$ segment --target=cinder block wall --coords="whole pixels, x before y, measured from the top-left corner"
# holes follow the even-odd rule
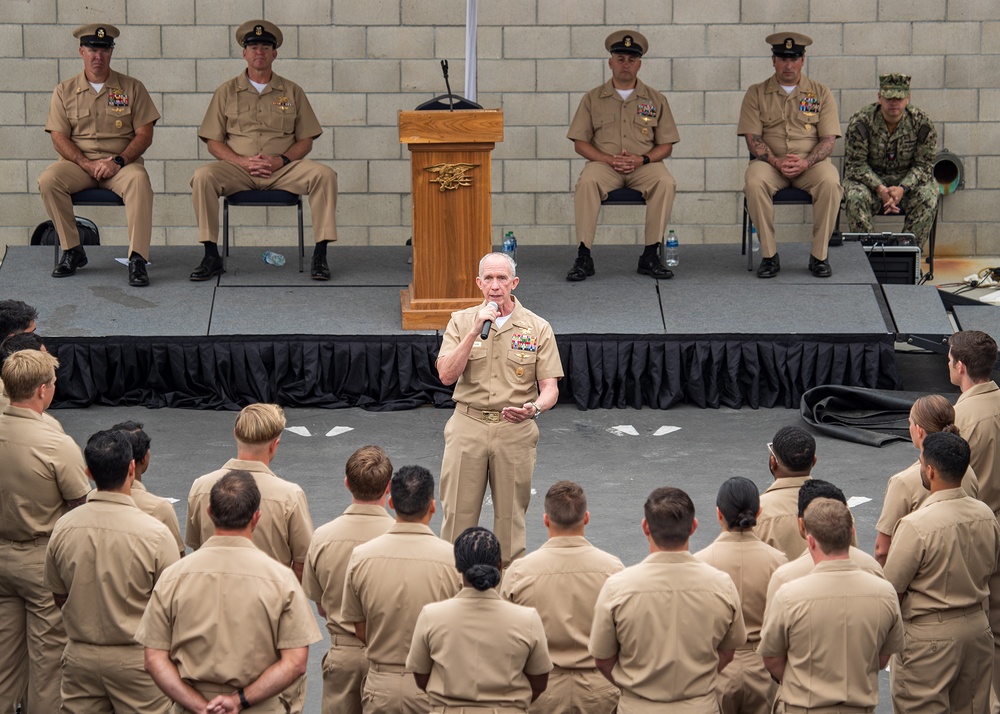
[[[738,243],[746,146],[734,133],[743,91],[772,72],[764,37],[779,28],[801,31],[816,39],[807,56],[806,74],[830,86],[839,103],[842,126],[853,112],[875,99],[877,74],[901,70],[914,76],[912,101],[936,118],[941,144],[965,159],[966,189],[944,199],[938,254],[1000,254],[1000,2],[993,0],[479,0],[479,103],[505,110],[505,140],[494,152],[494,239],[513,229],[523,244],[573,244],[572,188],[582,165],[564,134],[582,94],[608,77],[604,38],[611,30],[632,24],[652,43],[639,76],[667,94],[682,137],[668,163],[680,187],[671,222],[684,243]],[[32,228],[46,218],[37,190],[37,176],[56,156],[43,127],[53,86],[83,69],[71,31],[76,25],[105,20],[122,28],[112,67],[143,80],[163,116],[145,160],[155,192],[153,245],[182,245],[197,242],[188,184],[196,165],[210,158],[195,133],[214,88],[245,67],[232,32],[242,21],[262,16],[279,24],[286,35],[275,69],[305,87],[325,129],[311,156],[336,168],[340,182],[339,225],[342,245],[400,245],[410,236],[409,152],[397,142],[396,113],[444,91],[438,61],[449,58],[454,91],[463,90],[466,1],[462,0],[110,0],[2,0],[0,8],[0,243],[27,244]],[[237,244],[293,244],[293,210],[242,209],[234,212]],[[605,209],[598,243],[641,244],[641,208]],[[78,211],[100,223],[104,243],[126,243],[121,210],[82,208]],[[779,208],[779,240],[807,240],[810,209]]]

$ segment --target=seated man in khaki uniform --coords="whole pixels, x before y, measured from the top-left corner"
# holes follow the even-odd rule
[[[842,193],[837,168],[828,160],[836,140],[841,134],[836,103],[829,89],[802,74],[805,49],[813,40],[800,33],[782,32],[767,36],[766,41],[772,48],[772,62],[776,73],[765,81],[750,87],[743,100],[737,133],[745,137],[752,159],[745,175],[745,192],[748,210],[759,235],[762,259],[757,272],[759,278],[772,278],[781,270],[774,235],[774,208],[772,198],[778,190],[791,186],[807,191],[813,200],[813,237],[808,269],[815,277],[828,277],[833,274],[827,257],[829,240],[834,229]]]
[[[200,242],[205,246],[205,258],[189,277],[194,281],[203,281],[225,272],[217,247],[219,228],[219,197],[245,190],[283,190],[298,194],[308,194],[315,240],[310,277],[319,280],[330,280],[330,271],[327,262],[327,243],[337,239],[336,221],[337,175],[330,167],[304,158],[311,150],[314,140],[322,134],[322,129],[303,90],[296,84],[274,73],[271,67],[284,38],[278,26],[264,20],[244,22],[236,31],[236,40],[242,46],[247,69],[217,88],[198,133],[217,162],[197,168],[191,182]]]
[[[100,23],[79,27],[72,33],[80,42],[79,52],[84,62],[84,72],[58,85],[53,93],[45,127],[61,160],[44,171],[38,178],[39,190],[47,213],[52,220],[64,252],[61,261],[51,274],[54,278],[70,276],[89,262],[80,241],[70,194],[89,188],[110,189],[124,200],[129,239],[129,285],[139,287],[150,284],[146,268],[151,238],[153,193],[141,156],[152,143],[154,125],[160,116],[141,81],[111,70],[110,63],[119,31],[114,25]]]
[[[672,278],[673,274],[660,260],[658,249],[669,221],[677,185],[663,162],[672,152],[672,146],[680,140],[666,97],[637,79],[642,57],[649,49],[649,42],[639,32],[620,30],[606,37],[605,47],[611,54],[609,61],[613,79],[587,93],[581,102],[566,136],[574,142],[574,150],[587,160],[576,185],[574,203],[578,257],[566,277],[568,281],[581,281],[596,273],[591,251],[601,204],[611,190],[627,187],[640,191],[646,200],[645,249],[638,263],[637,273],[660,279]]]

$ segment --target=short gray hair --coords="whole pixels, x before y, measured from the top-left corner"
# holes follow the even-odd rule
[[[512,278],[516,277],[516,263],[509,254],[500,252],[492,252],[487,254],[480,260],[478,270],[478,276],[483,277],[483,266],[486,259],[493,257],[499,257],[505,259],[509,265]]]

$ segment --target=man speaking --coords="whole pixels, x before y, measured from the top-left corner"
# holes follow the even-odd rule
[[[455,384],[453,397],[457,409],[446,425],[440,489],[445,514],[440,537],[453,542],[466,528],[478,525],[485,490],[488,482],[494,506],[494,531],[501,544],[504,567],[526,552],[525,514],[529,503],[538,436],[537,417],[554,406],[558,398],[557,380],[564,375],[551,325],[524,307],[512,294],[519,281],[514,261],[504,254],[490,253],[480,260],[477,284],[484,296],[484,304],[452,313],[436,363],[439,379],[446,385]]]

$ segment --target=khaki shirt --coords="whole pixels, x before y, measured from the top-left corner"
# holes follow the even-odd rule
[[[396,523],[384,534],[355,548],[347,568],[341,612],[343,620],[351,623],[366,622],[367,655],[370,661],[387,665],[404,665],[410,646],[417,617],[424,605],[454,597],[462,588],[461,578],[455,566],[453,545],[437,537],[428,526],[415,523]]]
[[[537,381],[550,378],[562,378],[563,370],[555,339],[549,323],[525,308],[515,299],[515,308],[502,327],[493,326],[487,340],[476,339],[464,371],[458,378],[453,395],[454,401],[477,409],[498,410],[513,404],[519,406],[538,397]],[[461,340],[472,330],[478,313],[486,303],[452,313],[440,349],[441,354],[453,351]]]
[[[280,651],[307,646],[322,639],[309,603],[292,571],[259,551],[250,540],[239,536],[213,536],[196,552],[182,559],[164,573],[156,585],[135,637],[145,647],[168,651],[183,680],[189,684],[204,683],[230,687],[234,690],[250,685],[265,670],[280,659]]]
[[[185,545],[181,536],[178,518],[171,502],[166,499],[151,494],[140,481],[134,481],[131,490],[131,497],[137,507],[144,513],[148,514],[167,527],[177,544],[178,552],[183,555],[185,551]],[[88,495],[88,502],[99,491],[93,488]]]
[[[799,557],[778,568],[771,577],[767,591],[767,602],[771,603],[775,594],[782,585],[810,574],[815,568],[815,563],[807,550]],[[882,566],[869,554],[852,545],[849,550],[849,559],[861,570],[884,580]]]
[[[140,81],[112,70],[99,93],[95,92],[83,72],[57,85],[52,95],[45,131],[64,134],[71,139],[88,159],[97,160],[120,154],[135,137],[135,129],[154,123],[161,117],[145,87]],[[137,157],[133,162],[142,164],[142,157]]]
[[[187,545],[196,551],[215,531],[207,512],[212,486],[230,470],[246,470],[252,474],[261,494],[261,517],[253,533],[253,543],[262,551],[284,565],[304,562],[312,536],[313,526],[304,492],[298,485],[277,477],[263,462],[235,459],[230,459],[222,468],[198,478],[192,485],[189,495],[185,536]]]
[[[591,144],[604,153],[612,155],[620,154],[624,150],[635,155],[645,155],[656,146],[677,143],[681,139],[665,96],[637,79],[635,88],[627,100],[623,100],[611,80],[584,95],[568,130],[567,137],[572,140],[580,140]]]
[[[356,546],[369,541],[385,533],[395,522],[382,506],[353,504],[346,509],[343,515],[317,529],[314,534],[306,558],[302,582],[303,588],[308,597],[321,605],[327,616],[327,627],[331,636],[355,636],[354,622],[345,620],[341,614],[345,577],[349,560]]]
[[[811,80],[803,74],[795,90],[788,95],[773,75],[765,81],[750,87],[743,100],[737,131],[739,135],[759,135],[777,157],[793,154],[805,158],[824,136],[841,136],[837,107],[833,95],[826,86]]]
[[[881,513],[875,528],[881,533],[892,536],[896,526],[903,517],[918,509],[931,493],[921,483],[919,460],[905,470],[890,477],[887,485]],[[979,483],[973,469],[969,466],[962,480],[962,487],[969,496],[977,499],[979,492]]]
[[[884,570],[886,577],[898,593],[906,593],[903,603],[904,617],[908,620],[916,616],[956,609],[962,609],[981,604],[989,595],[989,579],[996,570],[1000,556],[1000,526],[990,508],[981,502],[968,496],[960,487],[931,494],[919,509],[901,519],[891,545]]]
[[[540,675],[552,670],[541,619],[534,609],[504,602],[493,588],[482,592],[466,586],[451,599],[426,605],[419,614],[406,661],[407,671],[431,675],[426,690],[433,706],[467,706],[472,702],[478,707],[515,707],[527,710],[531,700],[531,688],[525,674]]]
[[[121,493],[96,491],[89,496],[88,503],[69,512],[56,523],[47,550],[45,572],[45,584],[53,593],[69,596],[62,610],[67,634],[70,640],[97,645],[135,645],[134,636],[155,584],[166,568],[180,559],[172,534],[164,525],[138,509],[130,497]]]
[[[784,553],[789,560],[793,560],[806,551],[806,543],[800,534],[798,524],[798,492],[800,487],[810,476],[777,478],[760,497],[760,506],[761,510],[754,532],[761,540]]]
[[[297,141],[316,138],[322,134],[322,128],[303,90],[296,84],[274,73],[261,94],[251,85],[244,70],[236,77],[222,84],[215,92],[201,124],[198,135],[204,141],[214,140],[226,143],[231,150],[242,156],[283,154]]]
[[[598,659],[618,658],[612,674],[624,693],[663,703],[691,700],[691,704],[715,705],[719,650],[734,650],[746,643],[746,634],[738,595],[732,577],[696,560],[689,552],[654,552],[638,564],[610,577],[602,588],[596,607],[590,643],[591,654]],[[666,641],[675,636],[684,647],[666,646]],[[677,623],[689,623],[682,634]]]
[[[843,706],[847,707],[874,708],[878,703],[878,656],[901,652],[904,647],[904,631],[896,593],[890,583],[860,570],[849,560],[832,560],[818,563],[812,573],[785,585],[777,591],[766,615],[757,652],[763,657],[788,657],[779,696],[784,705],[807,708]]]
[[[0,539],[21,542],[32,540],[37,537],[50,535],[56,522],[66,511],[65,502],[84,498],[90,490],[82,452],[72,438],[51,426],[41,414],[27,408],[7,406],[0,417],[0,463],[4,464],[0,472],[0,500],[3,504],[0,514]]]
[[[696,559],[729,574],[733,580],[737,590],[742,609],[748,644],[758,643],[766,605],[768,584],[774,572],[788,561],[784,553],[764,543],[750,531],[743,532],[732,531],[721,533],[712,544],[693,555]]]
[[[959,428],[961,435],[969,444],[971,452],[970,464],[979,479],[980,492],[979,498],[984,502],[996,513],[1000,513],[1000,456],[997,452],[1000,447],[1000,389],[993,380],[985,383],[975,385],[959,396],[955,406],[955,423]]]
[[[624,567],[619,558],[596,548],[584,536],[560,536],[548,539],[539,550],[512,562],[504,575],[499,591],[502,597],[516,604],[536,609],[544,625],[549,653],[555,665],[562,668],[594,668],[594,663],[588,649],[595,605],[602,586],[609,576],[622,571]]]

